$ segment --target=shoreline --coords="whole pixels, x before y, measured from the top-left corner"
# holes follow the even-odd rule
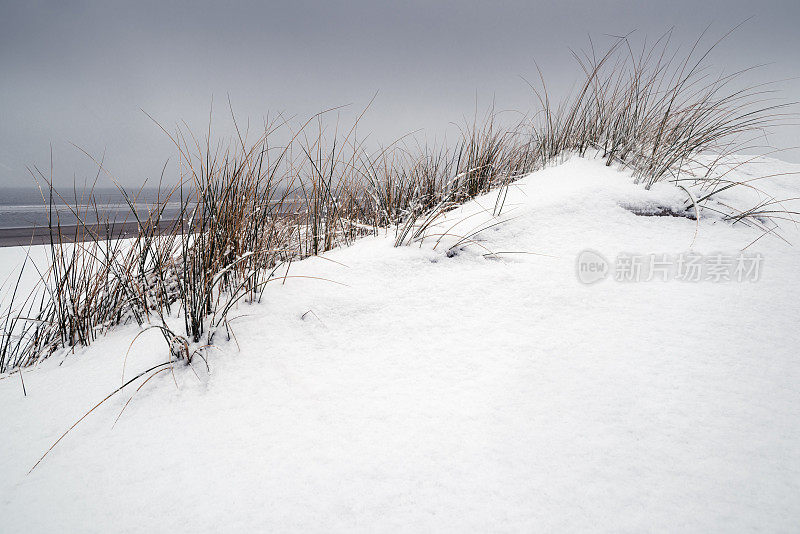
[[[138,233],[139,224],[135,221],[126,221],[107,226],[105,223],[80,225],[76,224],[68,225],[61,225],[60,229],[61,237],[61,242],[68,243],[88,241],[89,231],[102,236],[104,240],[108,230],[111,230],[110,239],[129,238],[135,237]],[[50,229],[44,226],[35,227],[0,228],[0,248],[50,244]],[[157,227],[160,234],[174,228],[176,219],[161,221]]]

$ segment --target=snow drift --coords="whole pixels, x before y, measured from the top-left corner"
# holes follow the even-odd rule
[[[440,530],[792,530],[800,517],[800,370],[796,349],[800,253],[779,238],[705,212],[700,218],[636,215],[652,205],[685,211],[685,192],[665,182],[644,190],[630,176],[596,161],[575,158],[512,183],[500,217],[492,216],[497,191],[477,198],[436,222],[441,234],[397,249],[392,235],[364,238],[353,245],[293,264],[290,277],[268,285],[263,305],[240,305],[232,322],[233,337],[208,350],[209,371],[201,361],[178,366],[108,400],[71,431],[32,473],[25,474],[65,430],[121,383],[124,358],[127,378],[164,360],[167,350],[159,333],[121,326],[89,347],[58,355],[23,373],[27,398],[15,373],[0,380],[3,436],[0,445],[0,523],[4,532],[62,531]],[[761,254],[763,269],[755,281],[615,281],[613,276],[588,286],[576,278],[576,258],[587,248],[610,260],[622,255]],[[785,175],[762,185],[778,198],[797,197],[800,185]],[[717,200],[757,204],[762,192],[738,187]],[[774,160],[758,159],[759,174],[799,170]],[[796,243],[799,230],[787,221],[780,236]]]

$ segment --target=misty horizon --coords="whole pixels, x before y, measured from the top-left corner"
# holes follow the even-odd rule
[[[33,5],[0,3],[0,59],[4,74],[0,82],[2,129],[0,133],[0,186],[26,186],[32,183],[27,167],[49,172],[51,144],[55,183],[60,187],[93,182],[98,166],[81,151],[103,161],[107,171],[127,187],[157,184],[165,161],[174,161],[176,149],[150,116],[169,131],[184,124],[196,133],[205,133],[213,101],[212,139],[224,140],[236,135],[228,107],[229,97],[239,125],[257,132],[264,121],[282,114],[299,124],[321,110],[346,105],[325,120],[349,124],[375,98],[359,127],[359,135],[384,146],[413,132],[421,142],[440,142],[457,132],[454,125],[492,108],[528,115],[539,107],[527,80],[536,81],[540,65],[553,100],[563,100],[581,75],[569,49],[585,49],[591,43],[602,49],[617,36],[633,32],[633,41],[653,40],[674,26],[673,42],[685,50],[710,25],[705,43],[709,45],[739,23],[747,21],[715,50],[707,62],[720,72],[732,72],[758,64],[767,64],[743,77],[749,85],[778,79],[781,99],[800,101],[800,38],[794,27],[800,8],[795,2],[771,2],[755,8],[748,2],[672,3],[668,5],[618,2],[603,6],[588,2],[550,7],[517,1],[491,7],[480,3],[411,3],[383,8],[370,3],[265,5],[247,3],[234,6],[138,4],[112,7],[80,1],[70,5],[42,2]],[[764,142],[781,150],[800,145],[800,127],[788,125],[773,132]],[[775,155],[783,160],[800,161],[800,150],[791,148]],[[175,182],[176,170],[168,166],[165,181]],[[110,179],[101,176],[98,185],[111,186]]]

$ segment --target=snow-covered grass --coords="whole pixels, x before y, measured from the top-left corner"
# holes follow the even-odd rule
[[[438,148],[397,143],[369,152],[356,126],[327,128],[319,114],[297,128],[278,117],[254,143],[243,131],[227,146],[180,131],[170,135],[178,152],[179,184],[156,202],[132,240],[115,240],[112,225],[75,226],[77,244],[66,243],[58,220],[50,219],[52,246],[3,250],[0,372],[3,439],[0,454],[0,526],[3,531],[432,530],[790,530],[800,519],[800,368],[794,355],[798,289],[792,278],[797,269],[798,166],[734,153],[788,118],[765,86],[734,87],[737,74],[712,77],[704,60],[716,44],[677,56],[668,35],[636,51],[624,37],[603,54],[575,54],[586,76],[576,93],[554,107],[543,80],[533,89],[542,109],[515,125],[501,125],[494,113],[463,128],[455,145]],[[178,200],[182,210],[176,221],[164,221],[164,208]],[[271,140],[279,128],[290,132],[291,141],[278,147]],[[97,207],[90,193],[76,205]],[[36,170],[44,185],[53,179]]]
[[[234,303],[261,301],[266,285],[276,281],[276,271],[310,255],[319,255],[360,238],[394,228],[396,246],[415,244],[429,237],[443,215],[464,202],[495,189],[502,191],[490,211],[503,213],[505,193],[517,178],[576,154],[587,157],[597,153],[609,164],[625,167],[646,190],[666,180],[676,181],[688,198],[675,212],[660,206],[644,208],[681,216],[701,209],[759,228],[763,234],[776,233],[775,220],[791,220],[795,214],[774,197],[747,207],[722,203],[718,194],[743,185],[725,174],[732,154],[741,149],[754,150],[769,129],[791,123],[790,103],[776,100],[770,83],[742,87],[738,82],[742,72],[714,75],[705,61],[720,41],[704,46],[702,36],[685,51],[671,44],[671,31],[638,47],[626,37],[618,39],[602,54],[594,48],[574,55],[585,76],[574,92],[555,104],[544,81],[531,86],[540,108],[516,124],[501,124],[495,112],[462,127],[455,144],[436,148],[402,139],[376,150],[367,150],[366,139],[357,135],[360,117],[348,128],[324,123],[325,111],[296,126],[280,115],[265,125],[263,134],[251,143],[248,127],[241,131],[230,109],[237,135],[227,146],[180,129],[169,135],[178,153],[179,185],[161,194],[144,221],[140,217],[136,193],[125,194],[140,231],[127,248],[113,240],[113,221],[93,227],[77,224],[74,239],[86,243],[67,247],[58,219],[48,218],[52,244],[39,288],[32,294],[13,292],[13,303],[4,303],[0,331],[0,372],[26,367],[66,347],[88,346],[109,329],[130,321],[153,326],[163,335],[172,357],[190,361],[214,344],[217,333],[230,337],[229,313]],[[75,218],[101,221],[91,190],[75,201]],[[164,221],[164,213],[177,202],[182,207],[175,221]],[[459,230],[461,242],[451,244],[450,249],[470,242],[474,230]],[[168,325],[174,307],[182,313],[182,324]],[[52,183],[52,176],[36,169],[35,175],[45,186]],[[283,131],[291,140],[275,146],[275,131]],[[43,196],[53,203],[59,196],[50,184]],[[109,174],[100,161],[98,174]]]
[[[118,327],[89,347],[63,353],[23,371],[27,398],[15,373],[0,380],[3,435],[0,445],[0,522],[3,532],[72,531],[532,531],[669,531],[793,530],[800,519],[800,404],[797,317],[800,288],[795,281],[800,253],[780,239],[710,212],[699,218],[638,216],[631,209],[657,205],[683,211],[686,192],[664,182],[648,190],[634,184],[632,175],[591,160],[575,158],[518,180],[509,188],[502,215],[492,216],[497,191],[479,197],[437,219],[428,239],[396,249],[392,231],[293,264],[287,281],[268,284],[263,304],[238,306],[231,324],[236,338],[210,349],[208,373],[201,362],[176,367],[109,399],[71,431],[31,474],[26,472],[66,429],[121,383],[124,358],[127,378],[165,360],[164,339],[156,332],[131,325]],[[760,278],[751,282],[578,282],[575,261],[588,248],[612,260],[619,254],[736,254],[742,249],[764,256]],[[777,197],[800,197],[796,179],[780,175],[761,187]],[[760,160],[735,172],[766,174],[799,170],[773,160]],[[758,204],[761,192],[734,187],[720,203]],[[465,234],[483,228],[467,245],[450,249],[461,237],[435,233]],[[800,231],[787,222],[781,236],[796,244]]]

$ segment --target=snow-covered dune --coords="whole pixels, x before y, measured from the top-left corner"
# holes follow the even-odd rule
[[[208,351],[210,370],[196,357],[193,369],[181,364],[147,381],[114,424],[136,387],[110,398],[70,432],[31,474],[25,474],[66,429],[122,383],[123,359],[127,378],[166,359],[169,351],[157,331],[122,326],[87,349],[52,358],[23,373],[27,398],[17,373],[0,379],[0,532],[92,531],[185,532],[210,531],[670,531],[794,530],[800,522],[800,285],[797,281],[799,232],[789,220],[782,223],[780,238],[703,212],[700,222],[681,216],[640,216],[633,212],[682,212],[687,193],[666,183],[644,191],[628,174],[578,158],[528,176],[511,186],[500,217],[493,217],[496,191],[447,214],[424,241],[394,249],[394,232],[291,265],[288,278],[268,285],[262,305],[241,305],[231,326],[236,337]],[[800,197],[800,177],[786,175],[752,184],[780,197]],[[721,204],[755,205],[762,191],[738,187],[720,197]],[[756,174],[792,172],[798,167],[761,159],[745,168]],[[586,273],[607,266],[604,280]]]

